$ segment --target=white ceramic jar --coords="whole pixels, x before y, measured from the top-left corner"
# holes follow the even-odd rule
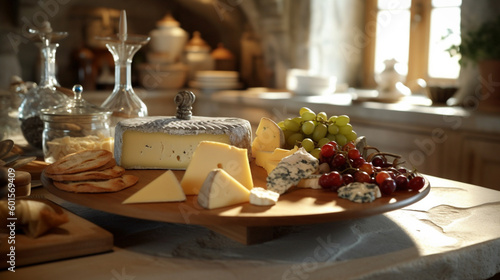
[[[163,19],[157,22],[157,29],[151,30],[150,35],[151,39],[150,43],[150,47],[152,51],[147,54],[149,63],[174,63],[179,61],[188,38],[188,33],[180,27],[180,23],[174,19],[171,14],[167,14]]]

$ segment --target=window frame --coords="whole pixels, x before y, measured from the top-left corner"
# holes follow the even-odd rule
[[[417,79],[423,79],[429,84],[435,83],[444,84],[454,84],[458,79],[438,78],[432,78],[428,76],[429,46],[431,22],[432,0],[412,0],[410,11],[410,35],[408,65],[408,72],[405,84],[411,88],[417,85]],[[378,0],[366,0],[365,21],[365,31],[367,38],[367,43],[364,52],[364,57],[362,86],[365,88],[374,88],[378,85],[375,80],[375,53],[377,26]]]

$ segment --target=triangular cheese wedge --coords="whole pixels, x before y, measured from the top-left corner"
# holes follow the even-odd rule
[[[122,204],[137,203],[160,202],[172,202],[185,201],[186,197],[180,184],[177,178],[174,173],[170,170],[168,170],[138,191],[125,200]]]
[[[285,138],[284,133],[280,127],[272,120],[266,117],[262,117],[256,130],[254,139],[251,146],[252,150],[252,155],[255,155],[257,151],[267,151],[272,152],[277,148],[281,148],[285,146]]]
[[[181,185],[186,195],[197,195],[209,172],[215,169],[223,169],[249,190],[253,188],[253,181],[249,162],[247,149],[239,148],[228,144],[208,141],[201,141],[196,149],[181,181]]]
[[[289,150],[288,149],[276,148],[273,152],[261,151],[257,151],[256,154],[253,154],[255,158],[255,164],[264,168],[265,168],[268,174],[273,170],[284,157],[291,155],[297,151],[299,146],[295,146],[293,149]]]
[[[214,169],[209,173],[200,190],[198,197],[198,203],[203,207],[207,209],[212,209],[224,207],[246,202],[249,202],[250,191],[244,186],[224,170],[222,169]]]

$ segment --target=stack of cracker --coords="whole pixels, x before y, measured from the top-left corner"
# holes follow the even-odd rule
[[[138,180],[137,176],[125,174],[125,169],[117,165],[112,153],[107,150],[86,150],[64,156],[46,168],[44,172],[47,177],[53,180],[54,187],[65,191],[79,193],[91,193],[114,192],[119,191],[134,185]]]

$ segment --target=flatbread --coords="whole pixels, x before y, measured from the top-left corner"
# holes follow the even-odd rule
[[[115,165],[112,167],[107,169],[86,171],[78,173],[68,174],[46,174],[46,176],[55,181],[75,181],[98,180],[105,180],[119,177],[125,174],[125,168]]]
[[[126,174],[120,177],[106,180],[92,181],[69,181],[67,182],[53,181],[54,186],[62,190],[70,192],[79,193],[95,193],[112,192],[116,192],[132,186],[137,183],[138,179],[137,176]]]
[[[45,170],[45,173],[52,174],[70,174],[93,170],[97,169],[104,166],[110,162],[113,158],[113,154],[107,150],[102,149],[98,150],[86,150],[70,154],[63,157],[47,167]]]

